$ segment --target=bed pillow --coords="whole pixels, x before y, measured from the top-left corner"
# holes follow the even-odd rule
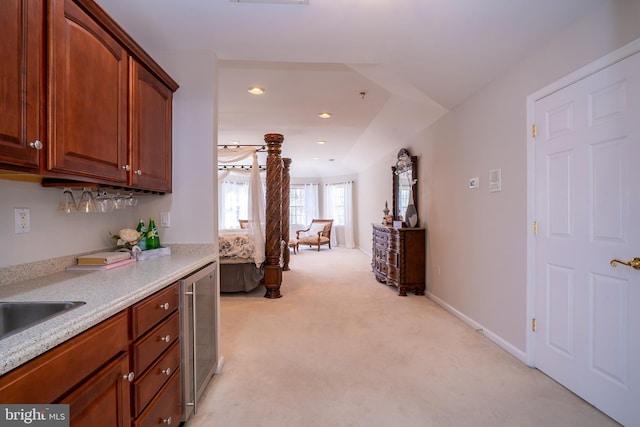
[[[317,237],[318,233],[319,232],[323,231],[325,226],[325,223],[314,223],[310,228],[305,234],[308,236]]]

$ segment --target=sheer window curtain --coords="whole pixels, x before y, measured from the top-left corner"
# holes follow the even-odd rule
[[[344,226],[345,246],[350,249],[355,248],[354,227],[353,197],[353,182],[349,181],[344,184],[344,218],[345,222]]]
[[[330,219],[334,219],[337,215],[335,211],[336,203],[333,199],[333,193],[332,189],[338,187],[342,187],[344,194],[344,224],[338,226],[344,227],[345,246],[350,249],[355,248],[353,211],[353,181],[342,183],[325,185],[323,197],[324,202],[323,207],[323,218]],[[337,237],[335,231],[333,231],[331,237],[331,245],[337,246]],[[336,229],[336,223],[334,222],[333,228]]]
[[[312,219],[319,219],[319,193],[318,184],[304,184],[305,196],[305,220],[306,222],[305,227],[310,226]]]

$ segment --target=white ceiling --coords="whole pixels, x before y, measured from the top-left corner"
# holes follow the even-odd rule
[[[404,145],[406,141],[487,84],[531,51],[539,48],[567,27],[609,0],[310,0],[309,5],[291,4],[240,3],[226,0],[97,0],[145,50],[208,50],[216,53],[219,67],[219,145],[236,140],[246,144],[261,144],[265,133],[284,134],[283,156],[292,158],[291,175],[295,177],[315,177],[345,175],[358,170],[356,165],[375,160]],[[255,84],[265,87],[266,93],[259,97],[247,94],[247,88]],[[326,121],[316,116],[322,111],[330,111],[334,116]],[[317,140],[327,140],[323,146]]]

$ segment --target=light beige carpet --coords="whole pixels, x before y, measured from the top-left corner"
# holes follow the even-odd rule
[[[291,271],[283,272],[282,299],[273,300],[263,299],[263,287],[249,294],[223,294],[221,302],[223,370],[211,383],[197,415],[188,423],[188,427],[301,426],[437,426],[468,427],[489,426],[599,426],[612,426],[616,423],[540,372],[525,365],[424,296],[398,297],[395,289],[376,282],[370,268],[370,259],[360,251],[341,248],[314,250],[301,248],[300,253],[291,257]]]

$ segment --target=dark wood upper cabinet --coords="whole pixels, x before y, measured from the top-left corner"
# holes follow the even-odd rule
[[[101,184],[162,193],[171,191],[172,98],[179,85],[93,0],[4,0],[0,12],[0,168],[35,173],[47,178],[47,187],[66,180]]]
[[[123,185],[127,183],[127,133],[128,55],[125,49],[72,0],[51,0],[49,12],[49,132],[48,171],[110,182]]]
[[[172,100],[173,92],[156,77],[137,62],[131,60],[131,102],[130,109],[131,131],[131,150],[132,186],[153,190],[170,192],[172,183],[172,170],[171,166],[172,152]]]
[[[3,0],[0,16],[0,162],[10,169],[28,172],[37,172],[40,167],[41,155],[45,137],[44,116],[44,42],[43,33],[44,23],[43,2],[39,0]]]

